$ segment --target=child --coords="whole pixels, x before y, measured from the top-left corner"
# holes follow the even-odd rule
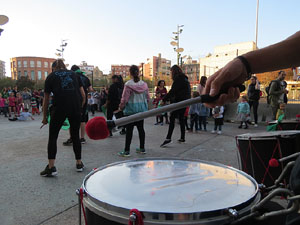
[[[7,112],[6,99],[4,98],[2,98],[2,94],[0,92],[0,114],[2,112],[3,113],[6,118],[7,116]]]
[[[159,102],[160,104],[161,98],[161,93],[159,92],[157,92],[155,97],[153,101],[153,104],[154,108],[158,108],[160,106]],[[161,124],[162,126],[163,124],[163,117],[161,114],[156,116],[156,121],[155,125]]]
[[[238,120],[242,121],[241,122],[239,127],[237,128],[242,128],[243,124],[245,124],[244,130],[245,129],[249,128],[248,127],[247,120],[248,115],[249,117],[250,111],[250,107],[247,100],[247,96],[242,96],[241,102],[238,105],[237,114],[238,112]]]
[[[222,106],[216,106],[212,111],[212,115],[214,119],[215,124],[214,129],[211,133],[213,133],[222,134],[222,130],[223,120],[224,107]],[[219,127],[219,131],[217,133],[217,127],[218,129]]]
[[[195,129],[197,132],[199,123],[198,121],[199,119],[199,115],[200,103],[196,103],[192,105],[191,105],[189,109],[190,121],[190,130],[188,131],[193,132],[193,129],[195,123]],[[199,93],[195,91],[195,93],[194,91],[192,97],[195,98],[201,95]]]
[[[31,99],[31,105],[32,111],[32,115],[35,115],[36,112],[39,116],[40,114],[37,103],[36,97],[33,96]]]
[[[202,130],[202,123],[203,125],[204,131],[207,131],[206,127],[207,119],[208,116],[210,111],[209,108],[205,107],[206,106],[202,103],[199,103],[199,130]]]
[[[17,115],[20,116],[20,112],[22,109],[22,112],[24,108],[23,107],[23,99],[20,93],[18,93],[20,92],[16,93],[16,107]]]
[[[14,94],[12,91],[9,95],[8,100],[9,109],[8,107],[9,111],[9,117],[11,117],[11,112],[13,111],[16,118],[16,97],[15,99]]]
[[[33,118],[31,113],[29,113],[27,108],[23,110],[25,111],[21,113],[19,117],[13,118],[14,119],[9,118],[10,121],[18,121],[16,120],[21,121],[26,121],[29,117],[33,120],[35,119]]]
[[[279,108],[276,115],[276,119],[277,121],[280,116],[285,114],[285,105],[286,107],[285,103],[280,103],[279,106]]]
[[[95,112],[94,107],[94,100],[92,94],[89,93],[88,96],[88,111],[91,111],[92,113],[92,115],[93,117]]]

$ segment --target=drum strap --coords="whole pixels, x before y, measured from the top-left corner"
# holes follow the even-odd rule
[[[141,212],[137,209],[131,209],[130,212],[130,218],[133,214],[136,217],[135,222],[134,222],[129,219],[128,224],[129,225],[144,225],[144,221],[143,220],[144,216],[142,212]]]
[[[82,207],[82,209],[84,217],[85,225],[87,225],[87,220],[85,210],[83,203],[83,200],[84,192],[83,188],[80,188],[80,193],[79,191],[80,197],[80,203],[79,207]],[[79,219],[81,219],[80,217]]]

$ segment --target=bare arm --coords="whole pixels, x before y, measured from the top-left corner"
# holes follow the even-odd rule
[[[259,73],[292,67],[300,66],[300,32],[298,32],[293,35],[285,40],[278,43],[265,48],[247,53],[242,56],[248,61],[250,66],[252,73]],[[235,87],[243,83],[247,79],[248,75],[245,66],[241,61],[241,60],[237,58],[231,61],[218,71],[214,74],[208,78],[205,88],[205,94],[210,94],[212,97],[218,94],[221,88],[228,88],[228,93],[220,96],[218,100],[213,103],[205,104],[210,107],[214,107],[216,105],[224,105],[224,104],[236,101],[240,95],[239,89]]]
[[[276,70],[288,68],[295,67],[300,65],[300,30],[298,32],[286,39],[280,42],[258,50],[247,53],[243,56],[246,58],[250,65],[253,73],[259,73]]]
[[[86,98],[85,93],[83,87],[80,87],[80,91],[82,98],[82,105],[83,107],[86,101]]]

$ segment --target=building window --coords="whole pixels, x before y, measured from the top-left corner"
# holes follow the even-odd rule
[[[27,77],[28,75],[27,71],[25,70],[24,72],[24,76]]]
[[[32,69],[31,74],[31,80],[35,80],[35,73]]]
[[[42,78],[42,72],[40,71],[38,71],[38,80],[41,80]]]
[[[22,77],[21,76],[21,71],[18,71],[18,78]]]
[[[44,74],[45,79],[48,75],[48,72],[46,70],[44,73]]]
[[[48,62],[44,62],[44,68],[48,68]]]
[[[19,60],[17,61],[18,67],[21,67],[21,61]],[[15,67],[15,62],[14,65]]]
[[[23,66],[26,67],[27,67],[27,61],[23,61]]]
[[[41,61],[37,61],[37,67],[41,67]]]
[[[35,64],[33,60],[30,61],[30,66],[31,68],[35,67]]]

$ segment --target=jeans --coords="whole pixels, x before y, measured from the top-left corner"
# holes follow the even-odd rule
[[[199,124],[198,119],[199,121],[199,116],[196,114],[191,114],[190,117],[190,130],[192,131],[195,123],[195,130],[198,130],[198,126]]]
[[[204,130],[206,130],[206,126],[207,118],[206,116],[199,116],[199,128],[201,131],[202,127],[202,123],[203,125]]]

